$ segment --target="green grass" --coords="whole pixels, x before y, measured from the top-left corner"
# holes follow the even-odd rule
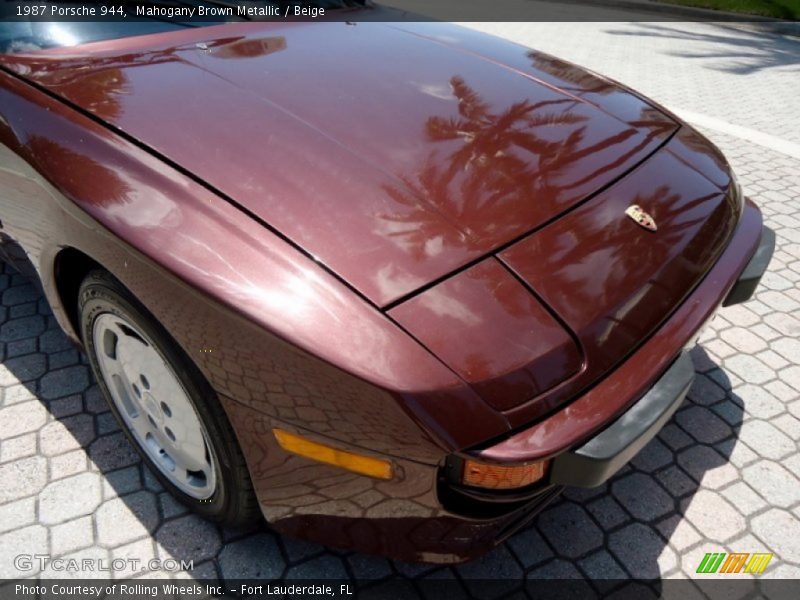
[[[792,20],[800,20],[800,0],[659,0],[666,3],[713,9],[748,14]]]

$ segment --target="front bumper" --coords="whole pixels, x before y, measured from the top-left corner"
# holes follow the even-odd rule
[[[568,486],[585,487],[595,487],[602,484],[635,456],[662,428],[681,404],[694,381],[695,371],[689,353],[683,352],[673,364],[643,397],[607,428],[579,447],[557,456],[553,462],[551,474],[552,483]]]
[[[692,385],[696,374],[689,353],[683,352],[642,398],[608,427],[577,448],[565,452],[554,459],[551,474],[551,482],[559,485],[581,487],[595,487],[601,485],[637,454],[660,430],[679,407]],[[741,303],[750,300],[767,268],[775,248],[775,234],[770,228],[763,227],[761,237],[756,251],[722,303],[723,307]]]
[[[765,226],[762,230],[761,238],[757,250],[721,305],[725,307],[745,302],[751,298],[766,270],[774,252],[776,239],[774,231]]]
[[[531,505],[538,504],[539,498],[553,490],[568,486],[589,488],[602,485],[634,457],[666,424],[682,403],[695,379],[694,365],[688,352],[682,351],[654,382],[638,395],[639,399],[588,439],[584,436],[582,440],[554,456],[546,486],[528,491]],[[737,268],[739,275],[730,283],[722,307],[744,302],[751,298],[770,262],[775,246],[775,233],[762,225],[755,250],[743,268],[741,257]],[[693,344],[704,325],[712,318],[716,308],[715,303],[699,314],[691,314],[698,303],[689,301],[669,321],[665,329],[677,322],[684,325],[672,339],[672,343],[678,342],[687,331],[694,330],[684,348]],[[535,426],[531,430],[511,437],[513,443],[504,442],[499,445],[503,449],[497,453],[497,447],[482,451],[482,456],[513,453],[531,442],[543,441],[539,434],[542,430]],[[748,205],[748,216],[732,243],[740,244],[754,239],[761,218],[753,206]],[[624,393],[619,378],[630,376],[623,367],[591,392],[602,398],[603,393]],[[628,360],[625,366],[646,364],[647,353],[658,345],[652,340]],[[705,295],[720,281],[711,274],[693,294],[694,298]],[[729,249],[725,259],[713,271],[731,267],[724,264],[731,256],[743,252],[741,247]],[[641,380],[647,374],[640,371],[637,378]],[[583,426],[588,429],[592,423],[584,421]]]

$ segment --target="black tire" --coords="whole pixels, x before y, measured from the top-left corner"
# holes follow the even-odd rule
[[[124,286],[105,270],[94,270],[87,275],[80,286],[78,305],[81,335],[97,382],[123,431],[157,479],[180,501],[199,515],[225,525],[239,527],[251,524],[260,518],[260,513],[245,460],[230,424],[212,388],[197,368],[159,323]],[[136,325],[177,376],[189,396],[195,412],[206,430],[208,444],[212,447],[217,475],[214,493],[207,499],[199,500],[190,496],[177,487],[166,477],[141,446],[126,424],[110,394],[100,368],[92,334],[95,320],[101,315],[108,313],[118,315]]]

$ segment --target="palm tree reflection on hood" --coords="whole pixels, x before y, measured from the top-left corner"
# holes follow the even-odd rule
[[[533,183],[536,172],[541,175],[557,167],[561,155],[576,147],[583,138],[584,127],[575,128],[565,140],[555,142],[544,140],[535,133],[536,128],[558,124],[577,124],[587,118],[564,111],[544,113],[541,109],[549,106],[566,104],[571,107],[576,102],[569,98],[543,101],[533,104],[527,100],[513,104],[502,113],[492,114],[486,102],[459,77],[455,77],[450,81],[454,95],[458,100],[460,119],[432,117],[425,123],[427,138],[434,142],[460,140],[464,144],[449,156],[450,164],[443,174],[448,184],[461,170],[470,170],[472,175],[467,190],[472,192],[478,183],[492,192],[492,201],[500,200],[499,194],[508,184]],[[491,177],[485,182],[478,180],[477,175]],[[528,153],[538,159],[533,162],[524,153]],[[523,152],[523,156],[514,150]]]
[[[428,241],[446,236],[454,239],[442,239],[442,244],[479,248],[487,237],[493,237],[528,220],[529,199],[539,197],[549,197],[558,191],[550,179],[570,163],[569,157],[577,152],[583,139],[585,127],[579,124],[588,118],[569,110],[580,101],[569,97],[557,98],[534,103],[524,100],[513,104],[501,112],[493,112],[489,104],[459,76],[450,80],[453,95],[458,102],[458,118],[430,117],[425,124],[426,141],[455,144],[455,148],[443,161],[437,149],[432,151],[415,177],[401,176],[402,186],[387,185],[383,188],[396,202],[415,209],[404,215],[383,215],[384,219],[405,227],[396,227],[390,235],[399,236],[419,254],[424,254]],[[572,126],[568,135],[550,140],[539,135],[547,126]],[[440,227],[442,216],[455,225],[456,229]]]
[[[385,184],[384,189],[394,202],[411,210],[403,214],[381,214],[388,225],[386,234],[398,240],[419,260],[432,255],[447,247],[459,247],[477,253],[511,240],[565,210],[622,171],[658,138],[674,130],[674,123],[646,104],[627,122],[621,118],[589,123],[597,107],[577,93],[547,94],[541,101],[521,100],[498,112],[459,75],[450,79],[452,94],[457,102],[457,117],[430,116],[424,124],[424,139],[435,145],[415,175],[400,175],[400,184]],[[602,93],[614,87],[593,76],[590,80],[572,83],[586,93]],[[443,219],[452,226],[444,228]]]
[[[538,73],[550,75],[554,78],[553,83],[560,89],[583,97],[589,94],[595,94],[608,95],[620,89],[609,81],[591,72],[585,70],[556,57],[536,51],[530,51],[527,56]]]

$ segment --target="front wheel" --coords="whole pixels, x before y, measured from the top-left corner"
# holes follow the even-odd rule
[[[123,286],[106,271],[96,270],[88,274],[80,287],[79,302],[81,333],[96,379],[114,414],[131,442],[162,484],[182,502],[201,515],[228,525],[242,526],[258,517],[257,504],[243,456],[229,423],[212,389],[200,372],[163,328]]]

